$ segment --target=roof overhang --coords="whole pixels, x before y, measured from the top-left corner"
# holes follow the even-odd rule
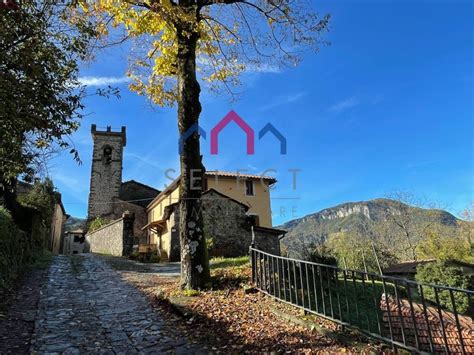
[[[267,183],[269,187],[270,186],[276,183],[277,179],[274,177],[265,175],[247,174],[222,171],[212,170],[208,171],[205,171],[205,178],[213,178],[217,179],[222,178],[227,178],[244,180],[249,179],[255,181],[259,181],[263,183]],[[165,198],[171,192],[178,187],[180,180],[180,176],[178,176],[169,186],[162,191],[146,206],[148,212],[150,210]]]
[[[256,231],[260,231],[265,232],[283,237],[287,232],[288,231],[273,228],[257,226],[255,226],[254,229]]]
[[[148,223],[140,229],[143,230],[149,230],[156,229],[163,230],[166,225],[166,220],[160,220],[156,221],[153,221]]]

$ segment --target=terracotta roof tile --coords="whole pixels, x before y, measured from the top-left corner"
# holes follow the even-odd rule
[[[260,180],[260,179],[269,181],[270,183],[274,183],[277,181],[276,178],[269,176],[254,174],[248,174],[233,172],[213,170],[209,170],[211,171],[206,171],[206,175],[214,176],[229,177],[237,177],[251,179],[255,179]]]
[[[416,270],[417,266],[422,265],[435,261],[436,260],[429,259],[431,260],[410,261],[404,262],[397,264],[391,266],[383,270],[384,274],[397,274],[416,273]]]

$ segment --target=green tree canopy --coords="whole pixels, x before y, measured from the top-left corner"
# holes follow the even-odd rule
[[[446,286],[462,289],[472,289],[472,285],[473,279],[463,274],[459,268],[449,266],[443,262],[433,262],[417,267],[416,279],[417,281],[430,284]],[[469,299],[465,293],[454,291],[453,294],[455,307],[457,311],[463,313],[473,306],[469,304]],[[454,309],[452,300],[449,291],[438,290],[438,298],[441,305],[446,308],[452,310]],[[433,287],[424,287],[424,291],[426,298],[436,303],[436,297]]]
[[[335,233],[330,235],[327,242],[327,245],[333,255],[335,255],[338,262],[339,267],[346,267],[350,269],[360,270],[364,271],[366,269],[370,272],[378,272],[378,268],[370,243],[367,242],[366,238],[355,231],[347,231],[345,232]]]
[[[38,169],[42,160],[53,149],[70,149],[77,160],[78,155],[66,137],[77,129],[82,107],[81,100],[84,92],[78,81],[78,60],[85,58],[89,41],[95,34],[87,20],[77,20],[72,26],[62,21],[66,7],[63,2],[43,1],[22,1],[16,8],[0,8],[0,181],[0,185],[9,185],[21,174],[30,179]]]
[[[23,206],[33,208],[39,212],[43,221],[45,228],[50,228],[54,211],[54,204],[59,201],[59,195],[54,186],[52,181],[48,178],[43,181],[36,181],[33,185],[30,191],[25,194],[18,197],[19,201]]]
[[[431,229],[419,243],[417,247],[418,253],[422,259],[435,259],[439,261],[456,260],[469,262],[473,260],[473,256],[471,253],[471,246],[468,239],[463,234],[461,229],[447,226],[437,225],[436,228]]]

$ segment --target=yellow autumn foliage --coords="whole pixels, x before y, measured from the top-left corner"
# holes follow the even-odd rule
[[[199,45],[197,49],[197,68],[203,80],[208,83],[217,82],[230,82],[235,84],[239,75],[245,70],[245,65],[234,59],[222,58],[220,45],[237,45],[236,39],[224,32],[221,26],[199,19],[191,13],[185,12],[178,6],[172,6],[170,0],[161,0],[152,6],[150,1],[143,1],[144,6],[136,6],[130,2],[118,0],[98,0],[92,1],[80,0],[77,7],[71,12],[73,22],[75,16],[88,16],[95,21],[97,31],[102,39],[106,39],[114,29],[124,31],[124,35],[128,38],[140,39],[139,44],[140,49],[149,46],[142,53],[137,49],[138,56],[134,56],[127,74],[133,82],[128,87],[140,95],[147,96],[152,102],[161,106],[172,106],[176,99],[176,58],[178,50],[176,36],[176,29],[183,22],[199,34]]]

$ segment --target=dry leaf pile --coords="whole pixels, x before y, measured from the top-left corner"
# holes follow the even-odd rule
[[[355,348],[346,346],[330,338],[308,329],[289,322],[278,317],[271,312],[271,307],[297,314],[299,312],[296,308],[276,302],[260,293],[245,293],[244,285],[249,285],[250,275],[250,269],[248,265],[236,267],[230,267],[212,270],[214,289],[201,292],[194,297],[186,297],[186,307],[189,311],[184,317],[178,316],[172,311],[167,298],[184,296],[184,292],[179,289],[178,280],[174,278],[166,278],[147,273],[122,273],[123,277],[128,281],[132,283],[146,295],[154,306],[167,312],[167,317],[192,339],[202,344],[207,344],[209,349],[215,352],[273,352],[324,353],[356,352]],[[367,345],[367,351],[374,350],[373,346]]]

